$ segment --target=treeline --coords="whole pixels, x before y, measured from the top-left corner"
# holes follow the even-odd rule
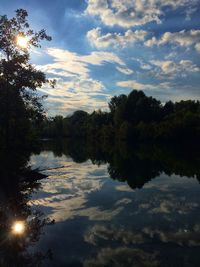
[[[110,112],[95,111],[90,114],[81,110],[76,111],[70,116],[66,117],[58,116],[47,119],[43,122],[41,130],[41,136],[44,138],[51,138],[64,137],[89,138],[90,141],[100,141],[104,143],[116,140],[125,140],[130,142],[141,141],[172,141],[198,140],[200,136],[200,102],[198,101],[187,100],[174,103],[170,101],[164,104],[152,97],[148,97],[141,91],[133,90],[128,96],[123,94],[112,98],[108,104]]]

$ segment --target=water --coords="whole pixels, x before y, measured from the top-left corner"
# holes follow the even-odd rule
[[[37,217],[37,226],[35,230],[37,237],[33,242],[29,237],[25,254],[22,250],[23,257],[27,257],[28,261],[18,266],[50,266],[54,267],[71,266],[98,267],[117,266],[167,266],[199,266],[200,258],[200,203],[199,166],[198,161],[178,157],[172,159],[166,152],[156,151],[157,157],[142,151],[131,156],[127,151],[116,152],[105,160],[106,155],[90,152],[74,149],[75,150],[64,149],[56,145],[52,148],[48,146],[37,153],[31,155],[29,163],[32,169],[40,169],[42,173],[47,175],[47,178],[41,180],[28,191],[29,196],[24,203],[30,210],[27,220],[31,221]],[[39,255],[37,261],[35,255]],[[165,157],[161,157],[163,152]]]

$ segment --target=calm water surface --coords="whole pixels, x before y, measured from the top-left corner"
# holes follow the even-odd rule
[[[39,238],[29,249],[31,253],[40,252],[44,253],[48,250],[51,259],[45,259],[40,266],[58,267],[67,266],[102,267],[115,266],[119,267],[128,266],[138,267],[143,266],[200,266],[200,186],[196,175],[186,176],[185,173],[190,175],[190,171],[180,171],[180,175],[169,173],[165,167],[151,170],[150,178],[146,177],[146,171],[150,172],[148,162],[136,166],[142,170],[136,172],[136,180],[145,180],[139,186],[135,186],[129,181],[131,177],[122,177],[122,179],[113,179],[109,176],[114,173],[117,178],[116,169],[110,170],[110,163],[95,164],[89,159],[76,162],[69,156],[63,153],[56,153],[50,150],[45,150],[36,155],[32,154],[29,162],[33,170],[37,168],[49,177],[40,181],[40,186],[32,193],[28,203],[32,210],[39,210],[45,218],[53,220],[53,224],[45,225]],[[122,176],[130,175],[125,171]],[[175,170],[180,165],[175,163]]]

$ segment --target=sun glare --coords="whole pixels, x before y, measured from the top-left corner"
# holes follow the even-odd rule
[[[12,228],[12,232],[17,235],[20,235],[24,233],[25,229],[25,223],[22,221],[17,221],[13,224]]]
[[[17,45],[21,47],[22,48],[27,48],[28,44],[28,40],[26,36],[17,36]]]

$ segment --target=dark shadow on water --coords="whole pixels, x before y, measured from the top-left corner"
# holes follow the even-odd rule
[[[46,176],[32,170],[27,166],[31,151],[4,151],[6,150],[0,152],[0,163],[1,161],[0,170],[0,266],[10,267],[39,266],[46,258],[51,258],[52,254],[48,249],[44,252],[31,252],[31,246],[38,241],[43,231],[44,227],[53,223],[38,210],[31,207],[28,203],[31,197],[32,193],[40,187],[40,180],[46,177]],[[15,232],[15,224],[18,222],[23,225],[23,230],[19,233]]]

